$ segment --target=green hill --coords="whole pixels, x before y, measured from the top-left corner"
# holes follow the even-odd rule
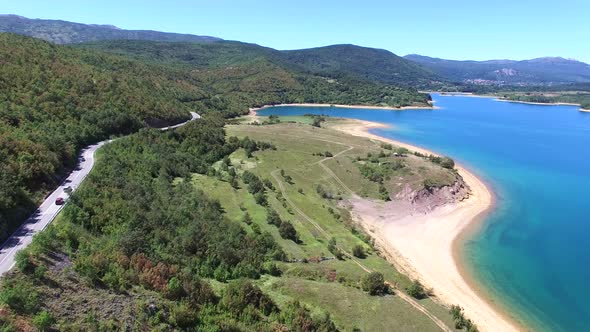
[[[35,39],[11,34],[0,34],[2,65],[0,69],[0,133],[0,154],[2,158],[0,184],[0,213],[1,237],[7,236],[31,211],[49,189],[54,187],[62,175],[75,164],[77,154],[81,147],[117,134],[126,134],[147,126],[161,126],[187,119],[190,112],[222,111],[227,116],[243,113],[250,107],[268,104],[300,102],[384,105],[399,106],[426,103],[426,95],[392,86],[351,78],[332,80],[294,70],[269,55],[277,52],[249,44],[233,43],[208,44],[129,41],[109,42],[101,45],[117,50],[114,45],[126,56],[107,54],[96,49],[82,48],[55,45]],[[217,45],[209,49],[205,45]]]
[[[390,84],[400,84],[408,86],[418,86],[442,79],[433,72],[421,66],[396,55],[386,50],[362,47],[354,45],[334,45],[301,50],[283,51],[289,61],[300,65],[308,71],[315,74],[332,75],[350,74],[364,78]]]

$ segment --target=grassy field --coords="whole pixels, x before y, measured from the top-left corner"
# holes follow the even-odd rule
[[[382,272],[387,281],[404,290],[412,281],[399,272],[372,247],[370,240],[356,229],[348,211],[342,207],[342,200],[351,196],[353,192],[372,199],[378,199],[380,185],[364,176],[360,170],[363,164],[371,163],[374,168],[400,157],[382,155],[375,163],[367,159],[367,154],[389,153],[393,150],[384,149],[377,143],[367,139],[351,136],[334,130],[310,126],[309,117],[281,118],[281,123],[269,125],[227,125],[227,136],[248,137],[257,141],[273,143],[277,150],[256,151],[249,159],[243,148],[230,155],[231,167],[241,174],[246,170],[272,183],[274,189],[267,189],[268,206],[277,211],[282,220],[292,222],[300,239],[299,244],[281,237],[277,227],[267,222],[267,208],[257,204],[244,183],[240,180],[237,188],[231,187],[220,162],[215,165],[217,176],[193,175],[191,182],[211,197],[219,200],[229,219],[241,223],[247,231],[253,232],[255,228],[270,232],[287,254],[291,262],[279,263],[283,277],[266,277],[257,282],[279,305],[291,299],[297,299],[319,314],[328,311],[340,329],[348,331],[358,328],[363,331],[400,331],[417,330],[421,331],[442,330],[433,321],[402,298],[399,289],[394,294],[381,297],[370,296],[360,289],[361,278],[370,270]],[[409,154],[403,160],[404,168],[390,172],[382,183],[393,196],[406,183],[418,190],[426,177],[434,177],[439,181],[455,181],[454,173],[426,159]],[[415,302],[435,316],[450,330],[453,324],[447,308],[429,298]],[[339,248],[349,254],[354,246],[362,246],[368,255],[362,259],[346,257],[342,260],[335,259],[328,249],[328,241],[334,237]],[[333,198],[325,198],[318,190],[318,185]],[[246,212],[251,216],[252,224],[243,223]]]

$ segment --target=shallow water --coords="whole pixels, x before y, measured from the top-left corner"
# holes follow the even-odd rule
[[[486,292],[534,330],[559,331],[590,330],[590,283],[590,120],[590,113],[579,112],[576,106],[547,106],[500,102],[493,99],[433,94],[437,110],[409,110],[399,111],[314,107],[275,107],[259,111],[259,115],[299,115],[309,113],[361,119],[391,124],[393,128],[372,130],[376,134],[427,148],[453,157],[489,183],[496,194],[496,207],[487,217],[481,230],[464,244],[464,255],[467,267]]]

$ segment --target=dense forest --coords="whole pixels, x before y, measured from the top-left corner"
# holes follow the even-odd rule
[[[124,42],[113,40],[78,45],[82,47],[101,50],[118,54],[130,56],[160,63],[173,63],[195,68],[238,66],[262,60],[289,71],[301,74],[307,74],[342,81],[354,79],[354,84],[370,85],[374,89],[389,85],[406,87],[389,94],[395,96],[403,90],[410,98],[404,101],[398,101],[397,104],[423,102],[423,95],[417,93],[415,89],[442,80],[437,75],[410,61],[404,59],[388,51],[362,47],[353,45],[337,45],[303,50],[281,51],[253,44],[230,41],[223,41],[207,44],[150,42],[138,41]],[[389,105],[396,106],[395,102]]]
[[[99,141],[112,135],[127,134],[148,126],[161,126],[186,120],[190,111],[205,113],[214,109],[230,116],[246,112],[248,107],[289,102],[305,102],[402,106],[417,103],[426,103],[427,95],[410,90],[351,77],[335,80],[298,71],[264,56],[256,57],[230,44],[205,43],[110,42],[90,48],[77,48],[55,45],[32,38],[3,33],[0,37],[3,46],[0,51],[0,160],[0,239],[5,238],[34,208],[46,192],[60,181],[60,176],[75,165],[80,148],[90,143]],[[101,45],[120,55],[108,54],[96,49]],[[251,46],[257,53],[261,47]],[[216,45],[210,50],[207,45]]]

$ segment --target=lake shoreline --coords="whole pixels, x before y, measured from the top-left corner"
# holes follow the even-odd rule
[[[413,215],[403,220],[404,227],[394,226],[398,222],[393,221],[372,235],[378,236],[394,260],[399,260],[395,263],[412,277],[422,280],[429,286],[434,288],[435,294],[446,304],[459,304],[464,307],[467,317],[473,319],[482,331],[518,331],[524,329],[519,322],[508,314],[507,310],[488,298],[466,268],[462,254],[464,241],[480,229],[485,216],[493,209],[495,199],[492,192],[485,183],[462,166],[457,164],[458,171],[471,190],[469,198],[456,204],[450,204],[437,208],[425,215]],[[427,149],[394,140],[371,133],[372,129],[388,127],[385,124],[354,119],[346,119],[353,124],[347,125],[337,125],[330,127],[357,136],[361,136],[404,147],[425,154],[437,154]],[[364,219],[366,229],[374,228],[377,222],[367,222],[367,217],[359,214],[360,220]],[[437,276],[445,275],[447,280],[441,282]],[[416,225],[413,230],[408,224]],[[423,248],[415,243],[424,244]]]
[[[430,93],[438,93],[445,96],[457,96],[479,98],[491,98],[497,101],[502,102],[516,103],[533,105],[546,106],[575,106],[580,107],[580,112],[590,112],[590,110],[585,109],[581,107],[582,105],[578,103],[556,102],[547,103],[537,102],[533,102],[516,100],[512,100],[503,98],[496,95],[491,95],[467,93],[453,92],[454,93],[438,92],[427,92]]]
[[[386,106],[364,105],[356,105],[334,104],[325,104],[303,103],[288,103],[286,104],[266,105],[259,107],[249,109],[250,113],[256,114],[256,111],[269,108],[276,107],[284,107],[288,106],[295,107],[324,107],[328,108],[332,107],[337,108],[371,109],[392,110],[429,110],[440,109],[432,104],[429,106],[410,106],[396,107]]]

